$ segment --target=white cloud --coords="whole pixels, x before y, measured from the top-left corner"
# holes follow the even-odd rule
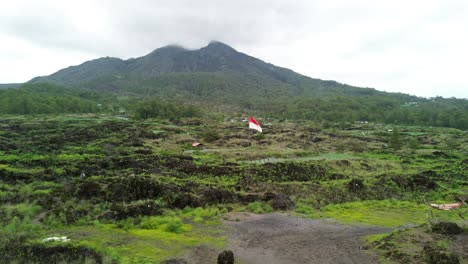
[[[463,71],[468,57],[468,36],[465,32],[468,27],[468,2],[461,0],[372,1],[368,0],[348,1],[343,0],[315,1],[246,0],[232,1],[206,0],[195,1],[187,0],[174,1],[162,0],[104,0],[100,1],[18,0],[0,2],[0,83],[25,81],[35,76],[49,74],[65,67],[103,56],[112,56],[124,58],[142,56],[159,47],[169,44],[180,44],[189,48],[199,48],[214,40],[220,40],[247,54],[315,78],[328,79],[363,87],[371,87],[381,90],[403,92],[427,97],[439,95],[468,98],[468,78]]]

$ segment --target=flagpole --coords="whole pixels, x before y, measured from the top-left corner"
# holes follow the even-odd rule
[[[250,152],[248,152],[248,161],[247,174],[248,186],[252,185],[251,184],[251,175],[252,165],[253,161],[251,157]],[[249,118],[249,123],[248,134],[250,146],[249,146],[251,150],[252,147],[252,135],[250,127],[250,116]]]
[[[249,135],[248,137],[251,149],[253,145],[252,140],[252,136],[250,130],[251,129],[253,129],[258,131],[261,133],[262,133],[262,129],[259,123],[254,118],[250,116],[248,120],[249,122],[249,129],[248,131]],[[249,164],[247,168],[248,172],[247,171],[247,176],[250,182],[251,172],[253,165]],[[251,158],[251,156],[248,156],[248,163],[253,163],[253,161]],[[250,186],[250,183],[249,184]]]

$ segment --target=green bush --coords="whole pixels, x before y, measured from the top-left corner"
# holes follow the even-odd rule
[[[165,231],[175,233],[181,233],[182,231],[181,227],[182,229],[183,224],[182,220],[178,218],[171,218],[170,220],[166,222],[164,229]]]
[[[207,129],[209,130],[206,130],[201,133],[201,137],[202,137],[204,141],[210,143],[215,141],[221,138],[220,133],[218,131],[211,129]]]
[[[168,232],[177,233],[181,233],[182,231],[183,223],[181,219],[175,216],[154,216],[152,217],[144,217],[141,219],[141,223],[139,225],[140,228],[147,229],[161,229]]]
[[[274,211],[270,204],[269,204],[265,202],[251,202],[253,203],[249,203],[247,207],[249,211],[250,211],[257,214],[270,213]]]
[[[135,219],[131,217],[130,217],[128,218],[127,218],[118,222],[117,225],[118,227],[123,229],[126,230],[133,229],[135,226]]]

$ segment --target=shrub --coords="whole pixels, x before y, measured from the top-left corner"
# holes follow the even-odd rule
[[[181,227],[182,229],[183,224],[182,220],[178,218],[171,218],[165,225],[164,230],[168,232],[177,233],[181,233],[182,231]]]
[[[251,202],[253,203],[249,203],[247,207],[250,211],[257,214],[270,213],[274,211],[273,207],[269,204],[265,202]]]
[[[155,217],[143,217],[139,226],[140,227],[144,229],[158,229],[174,233],[180,233],[183,231],[182,229],[184,225],[181,219],[175,216],[159,216]]]
[[[215,141],[221,138],[221,137],[218,131],[211,129],[207,129],[209,130],[206,130],[201,133],[201,137],[202,137],[204,141],[210,143]]]

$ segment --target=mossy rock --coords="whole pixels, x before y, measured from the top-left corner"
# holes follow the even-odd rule
[[[54,245],[54,246],[42,244],[34,244],[30,245],[23,245],[11,250],[12,254],[2,256],[0,260],[3,263],[71,263],[75,264],[82,263],[103,263],[103,257],[95,251],[89,248],[81,246],[75,246],[70,244],[62,245]]]
[[[149,177],[131,176],[127,176],[127,177],[119,179],[113,183],[108,187],[108,198],[113,201],[125,201],[125,202],[138,200],[149,199],[155,199],[163,195],[165,189],[158,182],[153,179]]]
[[[367,187],[363,184],[365,183],[360,179],[359,179],[354,178],[350,180],[347,185],[348,186],[348,190],[356,192],[356,191],[360,191],[365,189]]]
[[[437,173],[431,170],[429,170],[417,174],[409,175],[396,175],[391,177],[392,181],[393,181],[401,188],[406,188],[412,190],[424,189],[427,190],[432,190],[436,189],[437,185],[433,178],[433,177],[437,176]]]
[[[225,250],[227,251],[223,251],[220,255],[219,253],[217,260],[217,264],[234,264],[234,255],[232,251],[230,250]]]
[[[201,204],[200,200],[198,198],[191,194],[185,193],[179,193],[177,194],[176,194],[171,203],[172,206],[176,208],[182,209],[186,207],[190,207],[194,208],[200,206]]]
[[[287,196],[283,194],[278,194],[270,192],[268,192],[264,194],[263,200],[266,201],[271,201],[271,207],[275,210],[292,210],[296,207],[295,206],[294,202]]]
[[[153,201],[146,201],[142,203],[140,202],[133,204],[115,204],[111,206],[110,211],[103,215],[101,218],[112,220],[120,220],[125,219],[130,217],[145,216],[152,216],[161,215],[162,213],[160,206]]]
[[[435,245],[431,244],[428,244],[424,246],[422,254],[425,261],[430,264],[459,264],[460,262],[459,258],[456,254],[448,253],[441,248]]]
[[[205,203],[207,204],[228,203],[236,202],[236,196],[233,192],[219,188],[220,189],[211,188],[207,188],[202,192],[202,196]]]
[[[77,193],[78,197],[85,199],[89,199],[95,197],[101,197],[103,194],[102,188],[100,184],[97,181],[93,180],[87,180],[77,184]]]

